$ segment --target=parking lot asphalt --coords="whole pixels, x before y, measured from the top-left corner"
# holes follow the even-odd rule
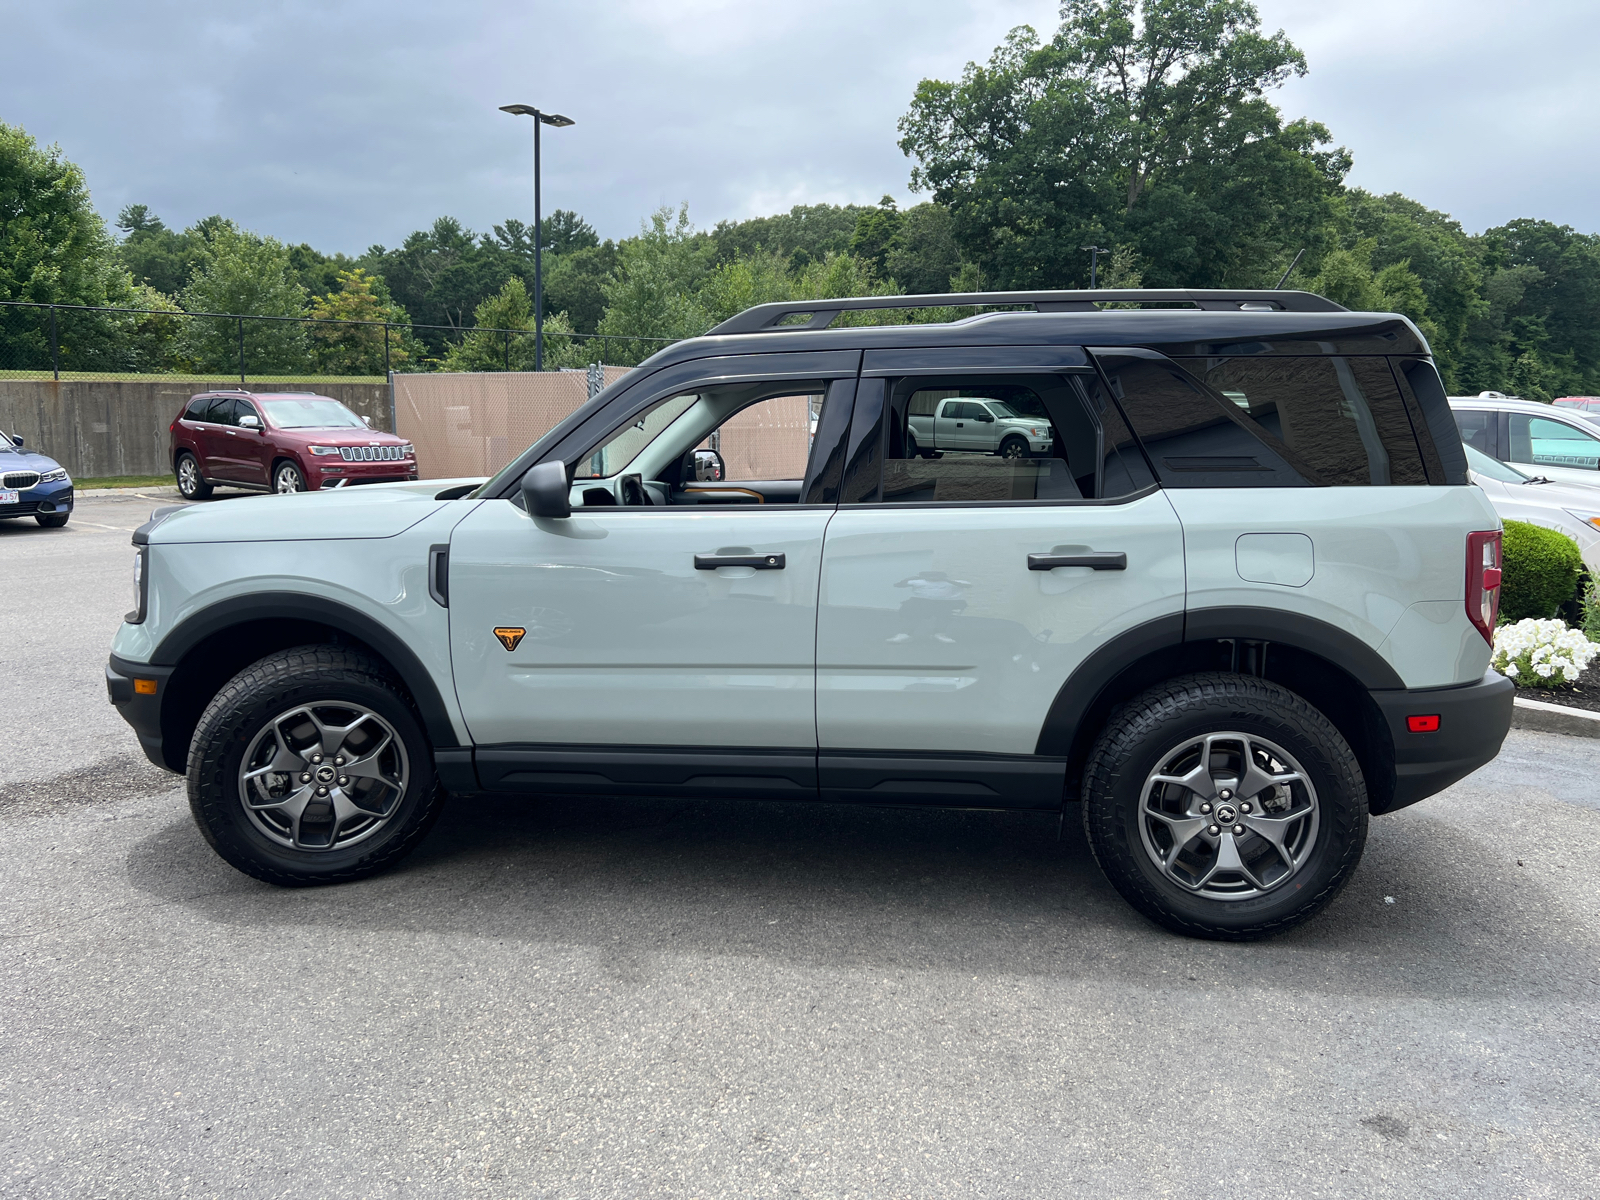
[[[1499,760],[1437,798],[1374,823],[1365,860],[1336,904],[1310,924],[1264,944],[1216,944],[1176,938],[1141,921],[1101,879],[1073,820],[1011,815],[618,799],[453,802],[421,850],[389,876],[332,889],[277,890],[234,872],[213,855],[191,823],[180,781],[147,765],[105,698],[101,667],[130,590],[128,536],[152,502],[90,497],[63,531],[0,521],[0,644],[8,691],[0,719],[0,1196],[587,1196],[1594,1197],[1600,1187],[1600,742],[1514,730]]]

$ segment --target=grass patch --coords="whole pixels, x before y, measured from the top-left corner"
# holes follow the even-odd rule
[[[159,475],[157,476],[121,476],[90,478],[74,478],[73,485],[76,490],[119,488],[135,489],[164,486],[169,488],[176,485],[175,477],[171,475]]]
[[[387,376],[308,376],[304,375],[266,376],[252,376],[246,384],[240,385],[237,380],[211,375],[143,373],[85,372],[62,371],[59,378],[63,382],[162,382],[204,384],[203,390],[223,390],[242,386],[250,390],[262,385],[301,385],[297,390],[307,390],[321,384],[364,384],[387,385]],[[51,381],[54,375],[48,370],[0,370],[0,380]]]

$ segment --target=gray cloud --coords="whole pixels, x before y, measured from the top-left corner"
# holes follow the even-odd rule
[[[955,78],[969,59],[985,59],[1009,27],[1027,21],[1046,34],[1056,26],[1056,5],[1038,0],[818,0],[804,5],[692,0],[670,5],[633,0],[605,5],[376,3],[53,3],[0,0],[0,116],[61,147],[85,168],[99,208],[110,216],[128,202],[147,202],[172,225],[220,211],[263,233],[354,254],[376,240],[390,245],[446,212],[475,228],[531,212],[530,123],[495,111],[515,100],[571,114],[577,126],[545,134],[545,206],[575,208],[609,236],[629,235],[649,210],[687,200],[696,223],[768,213],[802,202],[873,202],[886,191],[906,200],[908,163],[896,147],[896,125],[921,77]],[[1265,23],[1284,27],[1311,58],[1312,75],[1280,93],[1287,112],[1320,118],[1357,156],[1353,181],[1379,191],[1398,190],[1454,213],[1473,229],[1528,214],[1596,229],[1594,67],[1586,61],[1600,18],[1576,2],[1515,7],[1472,0],[1343,0],[1338,6],[1264,0]]]

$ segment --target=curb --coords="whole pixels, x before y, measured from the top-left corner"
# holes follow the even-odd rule
[[[1511,723],[1513,727],[1580,737],[1600,738],[1600,712],[1578,709],[1519,697],[1514,698],[1514,704]]]

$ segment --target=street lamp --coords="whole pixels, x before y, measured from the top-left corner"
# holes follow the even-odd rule
[[[1110,254],[1112,252],[1107,248],[1099,247],[1095,244],[1079,248],[1091,253],[1091,280],[1090,285],[1091,289],[1097,288],[1097,267],[1099,254],[1104,253]]]
[[[514,115],[534,116],[534,188],[535,218],[534,232],[535,254],[535,320],[536,324],[535,367],[537,371],[542,371],[542,232],[540,165],[540,129],[543,124],[558,128],[575,125],[573,120],[563,115],[543,112],[524,103],[501,106],[501,111]]]

